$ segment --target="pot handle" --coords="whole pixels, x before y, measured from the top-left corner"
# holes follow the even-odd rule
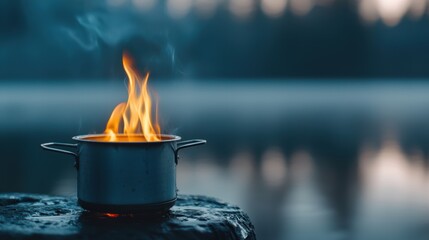
[[[177,145],[175,152],[176,157],[175,161],[177,165],[178,161],[178,157],[179,159],[178,152],[181,149],[190,147],[204,144],[208,141],[201,139],[194,139],[192,140],[187,140],[178,142]]]
[[[74,156],[76,158],[78,158],[78,155],[74,152],[69,151],[61,149],[59,149],[51,147],[52,146],[58,146],[71,147],[76,148],[77,146],[77,144],[61,143],[53,142],[49,142],[51,143],[45,143],[41,144],[41,147],[46,150],[56,152],[62,153]]]

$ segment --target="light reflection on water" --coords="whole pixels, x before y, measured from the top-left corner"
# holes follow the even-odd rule
[[[170,125],[181,126],[176,132],[186,138],[202,137],[208,139],[208,145],[183,151],[178,167],[178,186],[180,193],[204,194],[217,197],[238,205],[248,213],[256,227],[258,239],[429,239],[429,183],[428,150],[429,132],[426,123],[429,118],[424,109],[429,105],[428,84],[407,88],[403,86],[350,86],[290,85],[286,84],[268,87],[216,86],[192,86],[188,88],[158,87],[162,107],[170,111]],[[89,129],[102,129],[112,107],[121,99],[124,88],[112,87],[101,93],[94,93],[98,86],[83,90],[77,85],[66,87],[66,91],[53,93],[43,87],[23,90],[15,86],[0,88],[0,113],[9,113],[8,118],[0,118],[1,149],[5,157],[0,160],[7,167],[0,169],[0,191],[22,191],[69,195],[76,194],[76,176],[72,160],[66,156],[42,152],[37,144],[46,141],[68,141],[72,135],[88,133]],[[108,101],[101,94],[109,95]]]
[[[419,236],[416,231],[422,231],[428,227],[429,205],[429,172],[422,155],[412,156],[407,156],[402,152],[398,143],[393,138],[385,141],[380,150],[372,153],[365,153],[360,160],[360,172],[362,189],[359,195],[359,200],[356,206],[356,223],[355,227],[360,239],[376,238],[383,239],[403,239],[413,236]],[[380,229],[386,229],[381,232]]]
[[[199,158],[194,162],[182,161],[178,171],[179,185],[183,193],[196,193],[213,195],[237,204],[246,210],[252,218],[262,239],[346,239],[407,239],[414,235],[418,240],[429,236],[426,230],[429,223],[429,171],[422,156],[407,156],[401,149],[395,139],[389,139],[378,149],[373,150],[363,149],[358,160],[357,174],[353,180],[337,178],[333,181],[346,181],[344,192],[336,192],[329,187],[331,171],[344,171],[333,166],[318,168],[316,161],[308,152],[302,150],[294,154],[287,160],[279,149],[269,149],[263,154],[260,164],[254,161],[255,157],[245,152],[238,152],[231,160],[230,165],[223,167],[215,164],[217,160],[213,158]],[[341,219],[341,211],[347,211],[347,219]],[[343,205],[348,205],[345,210]]]

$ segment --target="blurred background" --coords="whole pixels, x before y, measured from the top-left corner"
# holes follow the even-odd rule
[[[0,178],[0,192],[25,192],[74,196],[76,192],[76,174],[72,160],[68,156],[42,151],[40,143],[52,141],[71,142],[71,136],[102,132],[113,108],[127,97],[126,81],[121,62],[123,51],[130,52],[140,72],[151,71],[149,84],[159,97],[159,108],[163,132],[180,135],[185,139],[206,138],[208,145],[183,151],[178,168],[178,187],[181,194],[203,194],[216,197],[240,206],[249,214],[255,226],[258,239],[429,239],[429,0],[141,0],[57,1],[6,0],[0,2]]]

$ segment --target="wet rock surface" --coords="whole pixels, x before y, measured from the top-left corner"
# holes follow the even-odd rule
[[[0,239],[25,239],[29,238],[50,239],[156,239],[244,239],[249,240],[256,239],[253,226],[248,216],[237,207],[213,198],[202,196],[179,195],[176,205],[166,214],[159,216],[152,216],[130,215],[108,216],[104,214],[85,211],[77,205],[77,198],[72,198],[30,194],[17,194],[0,194]]]

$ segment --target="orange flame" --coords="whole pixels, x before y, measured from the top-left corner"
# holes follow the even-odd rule
[[[152,122],[152,103],[148,87],[148,80],[149,76],[148,72],[142,79],[137,71],[133,69],[133,60],[124,52],[122,61],[124,69],[128,77],[128,99],[126,103],[124,102],[117,105],[113,111],[107,124],[104,132],[107,136],[103,140],[111,142],[118,141],[160,141],[161,139],[160,135],[161,133],[160,127],[158,121],[157,110],[157,106],[155,106],[155,122]]]

